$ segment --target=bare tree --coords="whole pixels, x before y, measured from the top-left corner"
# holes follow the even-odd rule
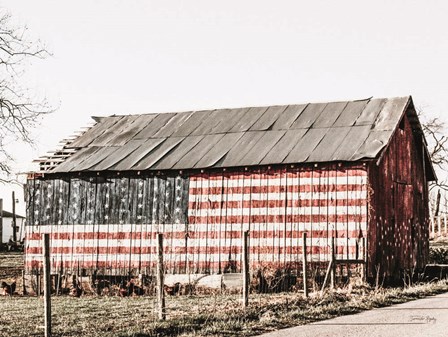
[[[51,111],[48,102],[44,99],[34,98],[25,84],[21,83],[21,78],[26,66],[31,59],[42,59],[49,55],[49,53],[40,41],[32,41],[28,39],[26,27],[16,27],[12,24],[10,15],[0,8],[0,176],[0,181],[8,181],[7,177],[11,174],[11,163],[13,159],[13,155],[8,151],[8,145],[14,142],[20,141],[32,144],[33,142],[30,136],[30,132],[39,122],[41,117]]]
[[[426,139],[428,143],[428,151],[432,162],[438,175],[438,181],[430,183],[430,198],[431,212],[433,216],[438,216],[441,211],[441,202],[442,196],[441,191],[445,191],[444,195],[446,199],[446,192],[448,192],[448,183],[447,179],[448,171],[448,145],[447,128],[446,123],[438,118],[427,118],[421,108],[418,113]],[[447,211],[446,206],[443,212]]]
[[[428,143],[428,149],[431,160],[437,171],[442,173],[438,182],[436,182],[430,187],[438,187],[448,191],[448,182],[445,176],[448,171],[448,138],[446,135],[447,130],[445,123],[438,118],[422,119],[422,113],[418,113],[422,121],[422,128]]]

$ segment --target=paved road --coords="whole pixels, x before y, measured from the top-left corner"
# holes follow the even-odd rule
[[[415,336],[448,337],[448,293],[447,293],[384,308],[367,311],[358,314],[340,317],[307,325],[281,330],[275,332],[262,335],[264,337],[282,337],[303,336],[322,337],[326,336],[337,337],[361,337],[365,336],[398,337],[403,336],[410,337]]]

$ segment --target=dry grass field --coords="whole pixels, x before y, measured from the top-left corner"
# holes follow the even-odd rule
[[[53,336],[87,336],[98,337],[121,336],[228,336],[239,335],[248,336],[287,327],[389,305],[448,291],[448,281],[442,281],[403,288],[375,289],[364,285],[360,285],[327,292],[322,296],[317,293],[312,294],[309,299],[304,299],[301,293],[294,292],[275,294],[251,294],[249,308],[242,310],[240,295],[219,294],[190,296],[167,296],[167,321],[159,322],[156,317],[156,301],[154,297],[83,296],[79,298],[64,296],[52,296]],[[0,297],[0,336],[43,336],[43,298],[16,295],[11,297]],[[0,268],[3,272],[0,277],[3,281],[9,266],[12,273],[8,279],[21,274],[21,254],[0,255]]]
[[[177,296],[167,297],[167,321],[161,323],[156,319],[155,312],[156,303],[154,297],[127,297],[129,298],[86,296],[76,298],[65,296],[52,297],[53,336],[91,336],[95,337],[118,336],[207,336],[257,335],[264,332],[357,312],[377,307],[385,306],[448,291],[448,281],[436,282],[402,289],[397,288],[376,290],[366,287],[346,288],[341,290],[325,293],[322,297],[317,294],[305,300],[300,293],[286,293],[266,295],[251,295],[249,308],[242,310],[239,295]],[[0,298],[0,309],[1,315],[0,336],[43,336],[43,298],[14,296]]]

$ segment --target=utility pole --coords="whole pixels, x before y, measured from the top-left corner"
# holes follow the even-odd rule
[[[17,241],[17,233],[16,218],[15,205],[16,201],[15,197],[15,193],[16,192],[12,191],[12,211],[13,217],[12,221],[13,235],[13,240],[15,244]]]

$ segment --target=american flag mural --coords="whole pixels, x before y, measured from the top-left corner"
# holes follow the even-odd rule
[[[176,176],[142,175],[60,179],[31,179],[28,183],[28,224],[26,232],[26,268],[30,270],[41,267],[41,238],[43,233],[50,233],[52,271],[94,271],[125,275],[129,273],[152,273],[156,262],[156,233],[163,233],[166,268],[169,273],[211,273],[240,271],[243,232],[248,230],[250,237],[250,259],[252,268],[272,267],[294,270],[300,267],[302,259],[302,233],[306,231],[309,260],[317,263],[329,261],[331,237],[335,237],[336,259],[362,258],[362,239],[367,237],[369,201],[367,171],[363,165],[340,166],[332,165],[327,167],[296,167],[266,168],[187,174]]]

